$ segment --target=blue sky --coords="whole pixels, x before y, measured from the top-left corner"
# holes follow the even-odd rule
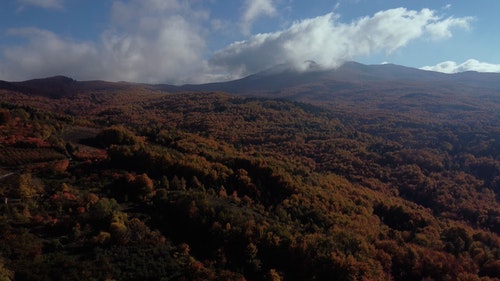
[[[102,80],[177,84],[221,81],[239,78],[281,64],[288,64],[299,71],[307,68],[305,62],[313,60],[326,69],[338,67],[345,61],[356,61],[367,64],[391,63],[449,73],[470,70],[486,72],[500,72],[500,36],[498,36],[500,1],[486,0],[462,1],[418,0],[334,0],[160,0],[4,0],[0,12],[0,80],[17,81],[63,74],[78,80]]]

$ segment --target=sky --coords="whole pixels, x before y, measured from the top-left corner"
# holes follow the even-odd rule
[[[355,61],[366,64],[390,63],[429,70],[450,73],[465,71],[500,72],[500,37],[498,31],[500,24],[500,1],[492,0],[458,1],[422,0],[206,0],[2,0],[0,12],[0,80],[17,81],[61,75],[78,80],[98,80],[177,84],[214,82],[236,79],[280,65],[286,65],[299,71],[306,71],[311,60],[324,69],[336,68],[346,61]]]

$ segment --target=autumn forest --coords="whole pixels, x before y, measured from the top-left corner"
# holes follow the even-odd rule
[[[64,76],[21,82],[0,82],[0,276],[0,280],[382,280],[407,281],[434,280],[491,281],[500,279],[500,93],[484,81],[469,88],[447,86],[452,82],[393,80],[352,80],[368,73],[368,69],[351,66],[344,78],[300,81],[280,76],[282,80],[297,82],[274,89],[265,79],[235,82],[229,86],[255,85],[247,92],[211,85],[186,88],[170,86],[94,81],[78,82]]]

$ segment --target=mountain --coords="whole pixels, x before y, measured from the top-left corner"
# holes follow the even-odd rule
[[[248,97],[276,98],[308,103],[340,112],[385,118],[392,115],[398,115],[404,120],[427,119],[433,122],[456,122],[464,118],[471,120],[484,117],[484,113],[488,112],[494,120],[500,113],[500,73],[488,73],[466,72],[454,74],[446,74],[390,64],[376,65],[365,65],[354,62],[347,62],[337,69],[323,70],[312,63],[309,71],[299,72],[285,65],[280,65],[258,73],[232,81],[193,85],[144,84],[138,83],[94,81],[76,81],[67,77],[60,76],[17,82],[0,81],[0,88],[29,95],[56,98],[69,98],[74,96],[91,94],[94,98],[108,96],[111,92],[119,95],[124,101],[137,94],[154,95],[164,93],[208,92],[221,92]],[[115,103],[115,99],[108,99],[108,103]]]
[[[150,84],[96,81],[76,81],[71,78],[60,76],[17,82],[0,81],[0,89],[13,91],[31,95],[55,98],[67,98],[81,94],[118,93],[122,95],[126,93],[133,94],[141,93],[146,94],[194,92],[223,92],[248,97],[276,98],[308,103],[342,112],[356,112],[353,108],[361,109],[364,114],[383,116],[394,114],[413,119],[418,118],[449,121],[457,121],[456,116],[473,119],[487,111],[496,116],[500,114],[500,73],[490,73],[466,72],[454,74],[447,74],[423,70],[391,64],[375,65],[365,65],[354,62],[347,62],[337,69],[323,70],[311,62],[309,71],[301,72],[294,70],[286,65],[280,65],[258,73],[234,81],[179,86],[164,84]]]
[[[466,72],[454,74],[450,74],[428,71],[391,64],[375,65],[365,65],[354,62],[348,62],[338,68],[331,70],[314,69],[304,72],[295,71],[283,65],[233,81],[195,85],[184,85],[174,89],[169,85],[155,85],[154,89],[173,91],[200,92],[225,92],[245,96],[286,99],[296,101],[309,103],[346,112],[352,111],[353,108],[359,108],[367,112],[389,114],[405,114],[413,117],[426,118],[430,116],[435,119],[444,117],[452,119],[457,115],[464,115],[476,110],[486,110],[496,112],[500,111],[500,73],[488,73]],[[447,116],[440,116],[445,112]]]
[[[245,96],[285,99],[312,104],[345,113],[385,118],[394,115],[400,116],[402,120],[427,119],[433,122],[456,122],[465,118],[471,120],[484,117],[483,112],[489,112],[494,120],[500,113],[500,74],[469,72],[450,74],[428,71],[391,64],[375,65],[365,65],[353,62],[348,62],[338,68],[331,70],[314,69],[306,72],[299,72],[280,66],[233,81],[195,85],[185,85],[178,88],[184,91],[220,91]],[[166,86],[156,85],[160,89]]]
[[[178,88],[188,91],[219,91],[247,95],[260,95],[286,97],[291,97],[287,93],[290,89],[314,87],[318,90],[318,86],[325,85],[324,91],[330,91],[349,89],[359,87],[363,88],[367,86],[385,89],[404,86],[417,89],[423,88],[442,91],[446,89],[453,90],[458,89],[462,91],[472,92],[478,88],[483,90],[494,91],[500,91],[500,74],[490,73],[467,72],[454,74],[447,74],[423,70],[391,64],[375,65],[365,65],[354,62],[347,62],[338,68],[331,70],[314,69],[306,72],[299,72],[283,66],[279,66],[233,81],[193,85],[185,85]],[[160,89],[171,89],[169,85],[156,85]],[[308,92],[306,89],[298,92]]]
[[[60,76],[17,82],[0,81],[0,89],[13,90],[21,92],[52,97],[59,97],[73,94],[103,90],[112,91],[118,91],[126,89],[139,88],[155,91],[174,92],[224,92],[247,96],[258,96],[274,98],[284,98],[296,100],[323,101],[340,93],[364,91],[368,89],[372,91],[389,91],[394,93],[405,94],[413,92],[429,92],[433,94],[443,94],[459,92],[461,95],[472,94],[479,92],[489,94],[500,91],[500,74],[491,73],[466,72],[454,74],[447,74],[423,70],[391,64],[373,65],[365,65],[354,62],[347,62],[338,68],[330,70],[323,70],[317,67],[311,67],[309,71],[301,72],[294,70],[286,65],[280,65],[252,75],[232,81],[201,84],[188,84],[180,86],[164,84],[148,84],[120,82],[116,83],[101,81],[77,81],[67,77]]]

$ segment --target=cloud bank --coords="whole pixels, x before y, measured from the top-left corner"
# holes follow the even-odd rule
[[[112,28],[105,31],[102,35],[102,53],[109,79],[114,80],[139,81],[152,83],[167,81],[178,83],[187,82],[190,76],[201,72],[203,57],[203,53],[206,47],[203,24],[208,19],[208,15],[205,11],[193,9],[187,1],[168,0],[164,1],[153,1],[133,0],[128,2],[120,1],[115,1],[112,10]]]
[[[294,23],[290,28],[278,32],[254,35],[248,40],[234,43],[224,49],[217,52],[210,61],[211,65],[225,69],[240,76],[249,74],[278,64],[291,63],[298,70],[304,69],[304,61],[314,61],[325,68],[334,68],[349,60],[379,52],[391,53],[407,45],[412,41],[420,38],[443,39],[451,37],[453,28],[468,28],[472,18],[442,18],[433,11],[425,8],[420,11],[408,10],[404,8],[398,8],[379,12],[371,17],[365,17],[350,23],[343,23],[339,21],[339,16],[332,13]]]
[[[493,72],[500,73],[500,64],[493,64],[482,62],[474,59],[470,59],[460,64],[453,61],[449,61],[443,62],[433,66],[425,66],[420,69],[440,72],[447,73],[455,73],[468,71],[487,72]]]
[[[0,79],[9,80],[28,79],[62,74],[82,80],[99,79],[114,81],[122,81],[156,83],[165,82],[181,84],[192,80],[205,71],[203,55],[206,45],[204,23],[209,17],[205,11],[192,8],[187,1],[168,0],[162,1],[152,1],[132,0],[130,1],[114,1],[112,5],[109,28],[103,31],[99,41],[89,42],[82,42],[60,36],[50,31],[36,28],[24,28],[10,29],[7,34],[26,40],[23,45],[4,47],[2,50],[3,59],[0,55]],[[55,0],[45,0],[38,3],[59,3]],[[35,0],[22,0],[33,2]]]
[[[60,74],[74,77],[95,78],[93,73],[102,74],[103,72],[101,68],[100,53],[94,44],[90,42],[75,42],[70,39],[60,37],[52,32],[36,28],[18,28],[7,31],[10,36],[15,36],[26,39],[27,43],[24,45],[7,48],[3,51],[3,56],[4,62],[0,62],[0,79],[13,80],[20,78],[37,78]]]
[[[31,27],[12,29],[8,30],[8,36],[17,37],[25,41],[13,46],[0,46],[0,80],[22,80],[62,74],[81,80],[101,79],[111,81],[120,81],[179,84],[208,82],[234,79],[284,63],[293,65],[297,70],[303,70],[309,65],[305,61],[314,61],[325,68],[336,68],[344,62],[379,52],[390,54],[418,39],[429,40],[445,39],[451,37],[454,28],[468,29],[472,18],[440,17],[434,10],[424,9],[418,11],[402,8],[387,10],[347,23],[341,22],[339,15],[332,13],[296,22],[289,27],[277,32],[252,35],[247,40],[235,42],[212,54],[208,54],[210,39],[217,33],[212,24],[216,19],[211,19],[209,10],[195,7],[197,1],[177,0],[156,1],[131,0],[113,2],[109,24],[98,40],[84,42],[61,36],[50,31]],[[270,16],[277,12],[271,0],[245,1],[242,24],[250,29],[253,22],[261,16]],[[57,0],[43,0],[38,3],[63,3]],[[35,0],[21,0],[26,2]]]

